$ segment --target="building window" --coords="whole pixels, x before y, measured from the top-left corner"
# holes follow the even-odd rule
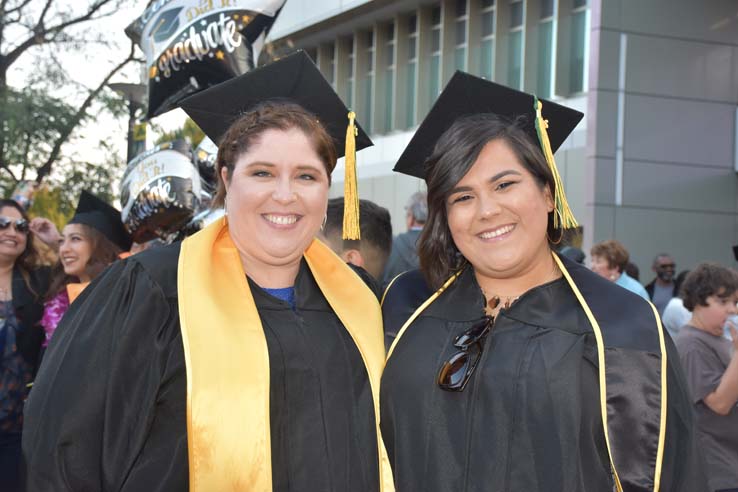
[[[394,96],[395,66],[395,49],[396,45],[395,24],[390,22],[386,27],[385,64],[385,71],[384,98],[385,102],[384,115],[384,130],[387,132],[393,130]]]
[[[330,41],[324,48],[323,52],[325,53],[326,61],[324,65],[325,75],[327,80],[335,90],[335,82],[336,77],[335,72],[336,68],[335,43]]]
[[[459,70],[466,71],[467,67],[466,56],[467,52],[468,10],[467,0],[456,0],[456,16],[454,24],[455,38],[454,61],[455,69]]]
[[[353,36],[348,38],[347,43],[346,77],[346,89],[345,100],[346,104],[349,108],[353,108],[354,104],[354,95],[355,77],[354,73],[355,67],[355,45]]]
[[[365,114],[363,119],[366,123],[366,127],[367,131],[371,131],[372,127],[373,91],[374,77],[375,73],[374,69],[375,61],[375,40],[374,31],[372,29],[366,33],[366,68],[367,68],[364,79],[364,106],[363,110]]]
[[[522,90],[523,72],[524,36],[525,8],[523,0],[515,0],[510,2],[510,16],[509,35],[508,58],[508,85],[514,88]]]
[[[482,0],[481,5],[481,24],[480,75],[489,80],[493,80],[494,72],[495,26],[495,18],[496,14],[495,5],[495,0]]]
[[[586,37],[587,31],[587,0],[574,0],[573,4],[572,17],[571,48],[569,64],[570,68],[569,81],[570,79],[570,93],[576,93],[583,92],[585,88]]]
[[[413,127],[416,123],[416,100],[417,74],[418,56],[417,58],[418,46],[418,42],[417,15],[412,15],[408,20],[407,57],[407,72],[405,102],[405,120],[407,128]]]
[[[540,14],[538,42],[538,53],[537,86],[536,90],[538,97],[550,98],[553,92],[553,73],[555,50],[554,52],[555,40],[555,18],[556,0],[540,0]]]
[[[440,6],[436,6],[432,10],[431,20],[430,39],[431,48],[430,53],[429,74],[430,102],[431,106],[441,91],[441,67],[442,45],[442,11]]]

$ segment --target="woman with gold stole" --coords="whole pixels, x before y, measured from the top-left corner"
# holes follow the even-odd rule
[[[389,286],[383,300],[385,330],[399,333],[389,351],[381,388],[381,426],[397,489],[406,492],[513,492],[706,491],[683,375],[673,345],[663,332],[653,305],[551,250],[566,229],[575,226],[552,155],[583,117],[581,113],[457,71],[418,130],[394,169],[427,181],[429,217],[419,240],[420,270],[399,275]]]
[[[57,330],[28,403],[24,453],[29,490],[80,491],[393,491],[378,427],[378,388],[384,353],[379,301],[359,275],[314,237],[325,217],[331,172],[337,159],[334,141],[347,143],[348,151],[371,144],[308,57],[301,52],[190,97],[182,106],[219,147],[216,168],[220,179],[216,203],[224,203],[228,215],[179,244],[143,252],[114,265],[74,302]]]

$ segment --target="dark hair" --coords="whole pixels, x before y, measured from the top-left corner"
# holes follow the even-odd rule
[[[683,270],[675,277],[674,282],[674,289],[675,295],[681,298],[682,296],[681,289],[684,282],[686,278],[690,272],[690,270]]]
[[[714,295],[725,298],[734,294],[738,289],[738,278],[735,272],[718,264],[709,262],[700,264],[688,274],[681,288],[681,295],[685,308],[691,311],[698,306],[707,306],[707,298]]]
[[[221,169],[226,168],[230,180],[238,158],[266,131],[272,129],[286,130],[294,128],[301,130],[310,138],[318,155],[324,164],[328,177],[329,185],[331,180],[331,174],[336,164],[336,149],[332,138],[314,115],[297,104],[286,101],[268,101],[258,105],[238,118],[229,128],[222,138],[218,148],[215,171],[217,183],[217,191],[212,203],[213,208],[224,205],[226,190],[221,174]]]
[[[624,270],[627,275],[632,278],[638,281],[640,281],[640,275],[638,266],[634,263],[630,261],[628,261],[625,266]]]
[[[35,235],[29,231],[26,235],[26,245],[24,250],[15,261],[15,266],[17,266],[20,272],[26,286],[33,294],[42,296],[44,293],[36,293],[31,285],[30,276],[31,272],[40,266],[40,259],[38,251],[35,244]],[[19,212],[23,219],[30,222],[30,218],[24,209],[15,201],[11,199],[0,199],[0,209],[7,207],[13,208]]]
[[[360,244],[366,242],[387,258],[390,254],[392,242],[392,228],[390,214],[388,210],[368,200],[360,199],[360,224],[361,240],[345,240],[341,239],[343,224],[344,198],[340,197],[328,200],[324,232],[325,237],[335,237],[343,242],[343,249],[357,249]]]
[[[494,114],[478,114],[458,118],[438,140],[431,155],[425,161],[428,196],[428,218],[418,240],[418,254],[421,269],[431,287],[438,288],[452,274],[467,263],[454,243],[448,224],[446,203],[451,191],[472,167],[485,145],[493,140],[500,139],[506,142],[522,164],[532,175],[543,191],[546,187],[554,197],[554,180],[539,145],[531,140],[524,128],[527,120],[524,116],[512,121]],[[557,237],[561,233],[553,228],[553,213],[549,213],[548,237]]]
[[[91,255],[85,268],[87,274],[92,279],[98,276],[105,268],[118,259],[119,256],[122,251],[120,247],[115,244],[94,228],[84,224],[76,224],[81,227],[83,232],[87,237],[91,244]],[[48,297],[50,298],[59,293],[68,283],[78,281],[76,277],[66,274],[60,261],[58,261],[52,270],[52,279],[50,284]]]
[[[617,240],[608,240],[595,244],[591,249],[591,256],[597,256],[606,260],[609,268],[617,268],[618,271],[622,273],[625,269],[629,261],[629,254],[626,248]]]

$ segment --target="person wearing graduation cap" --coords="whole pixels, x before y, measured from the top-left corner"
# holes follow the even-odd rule
[[[115,264],[72,304],[56,333],[27,406],[24,453],[29,490],[165,491],[393,491],[391,474],[379,432],[378,392],[384,353],[380,307],[363,271],[351,268],[315,237],[325,217],[331,172],[345,140],[348,168],[353,164],[354,150],[372,144],[324,78],[302,51],[188,98],[182,107],[213,141],[220,142],[216,164],[219,181],[216,205],[224,204],[227,215],[179,244],[148,250]],[[359,227],[349,209],[347,226]]]
[[[425,179],[428,189],[429,217],[419,241],[420,269],[397,276],[385,293],[383,303],[385,330],[399,332],[389,350],[381,388],[381,427],[398,490],[431,492],[502,491],[518,492],[665,491],[707,491],[696,446],[697,442],[683,375],[671,340],[664,335],[657,313],[649,302],[616,286],[553,250],[567,228],[576,227],[552,155],[584,115],[576,111],[457,71],[399,159],[394,170]]]
[[[58,238],[58,262],[52,272],[52,277],[41,323],[45,332],[45,339],[42,346],[47,347],[56,328],[69,306],[89,284],[97,276],[109,265],[118,259],[120,254],[128,251],[133,243],[122,222],[120,212],[109,204],[87,191],[83,189],[74,215],[63,229]]]

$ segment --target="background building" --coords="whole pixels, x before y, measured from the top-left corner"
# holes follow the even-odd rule
[[[391,210],[395,232],[404,232],[404,205],[410,194],[424,186],[423,181],[391,172],[393,165],[446,82],[458,68],[584,111],[586,116],[555,156],[573,209],[584,228],[584,250],[601,239],[616,238],[627,246],[647,281],[652,256],[661,251],[671,251],[682,269],[706,258],[733,266],[731,245],[738,242],[738,150],[738,3],[731,0],[406,0],[288,0],[270,35],[275,50],[305,49],[370,134],[376,146],[359,153],[359,193]],[[333,195],[339,193],[344,168],[341,162],[334,175]]]

